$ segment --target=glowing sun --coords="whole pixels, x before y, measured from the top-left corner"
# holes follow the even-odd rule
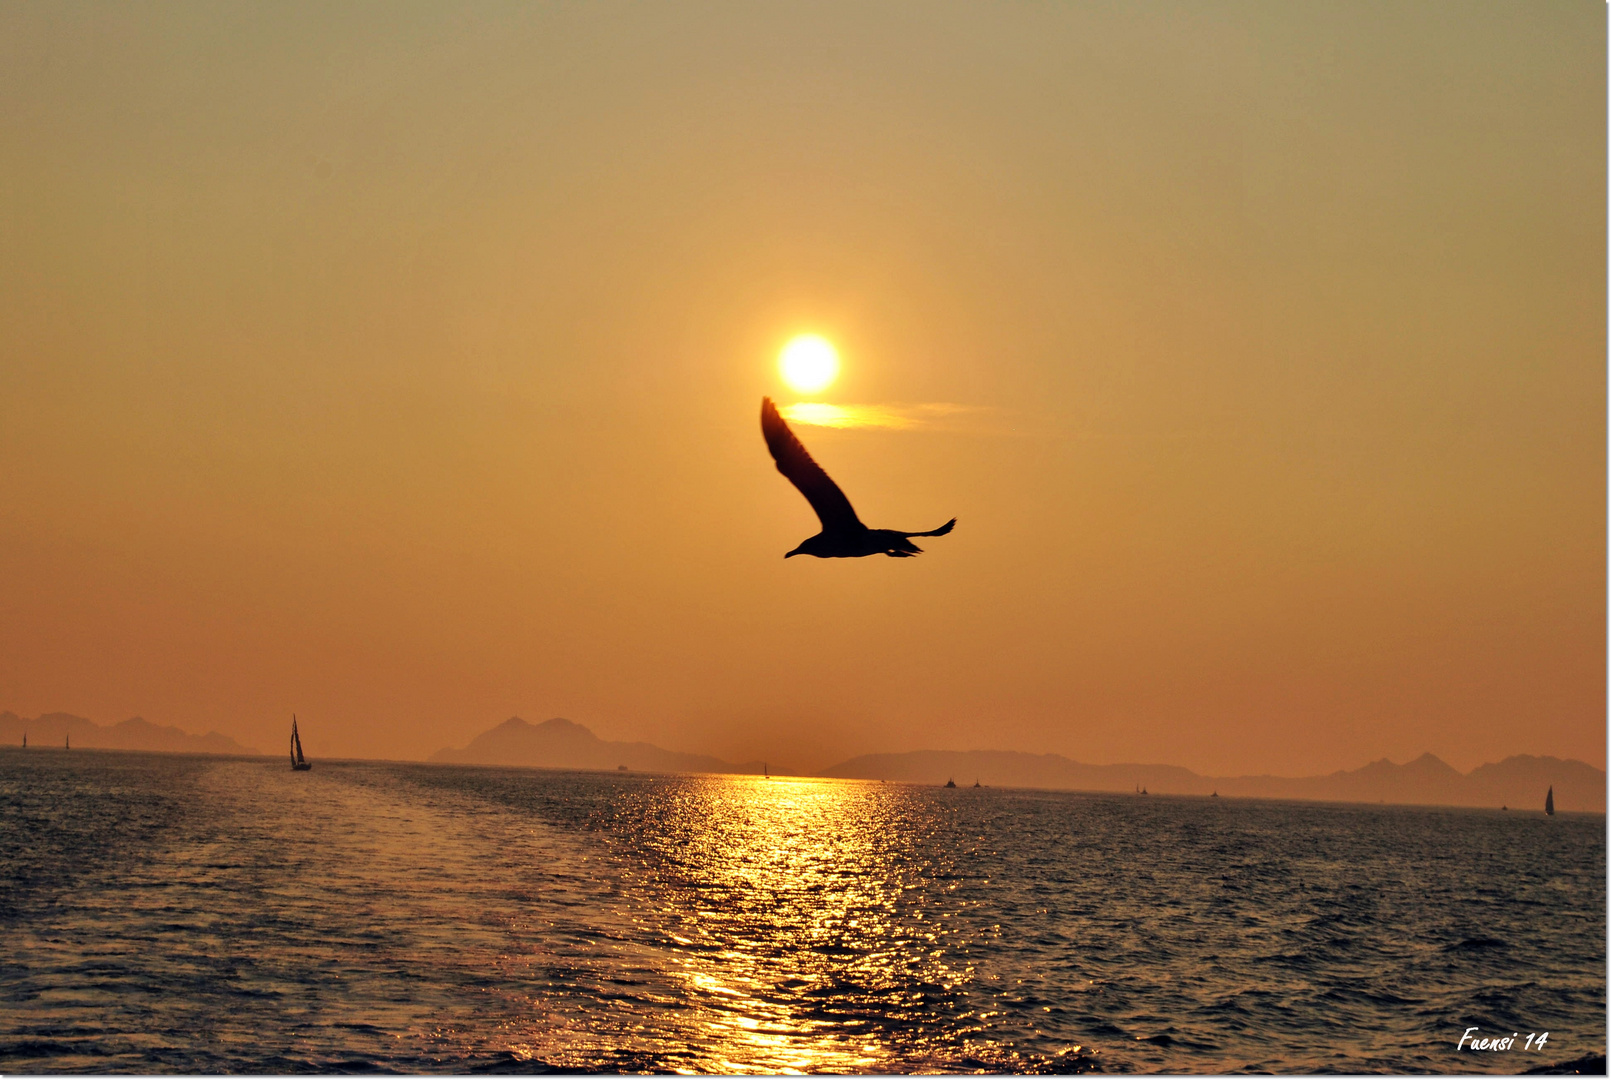
[[[833,382],[839,371],[839,361],[837,351],[829,341],[817,335],[803,335],[790,340],[779,355],[779,367],[785,381],[795,390],[804,393],[814,393],[823,389]]]

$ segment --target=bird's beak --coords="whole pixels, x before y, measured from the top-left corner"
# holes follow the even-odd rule
[[[799,549],[795,549],[785,553],[784,558],[786,559],[795,555],[800,554]]]

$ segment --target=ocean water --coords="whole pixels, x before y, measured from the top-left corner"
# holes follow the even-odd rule
[[[1603,816],[1103,795],[744,777],[663,776],[326,761],[299,775],[278,761],[74,751],[0,750],[0,1072],[592,1071],[633,1072],[1518,1072],[1606,1051],[1606,824]],[[1468,1028],[1522,1039],[1508,1052],[1456,1049]]]

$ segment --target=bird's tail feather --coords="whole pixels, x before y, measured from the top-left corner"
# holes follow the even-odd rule
[[[907,537],[917,537],[940,536],[949,533],[955,525],[957,519],[953,518],[941,527],[925,532],[914,532],[901,534]]]

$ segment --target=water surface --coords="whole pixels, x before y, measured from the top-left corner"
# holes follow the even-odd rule
[[[353,762],[293,774],[278,760],[0,750],[0,1072],[189,1072],[575,1070],[717,1072],[1171,1071],[1515,1072],[1606,1050],[1606,877],[1604,816],[920,787],[866,782],[592,773]],[[1492,1034],[1550,1032],[1545,1050],[1476,1054],[1455,1050],[1466,1027]]]

